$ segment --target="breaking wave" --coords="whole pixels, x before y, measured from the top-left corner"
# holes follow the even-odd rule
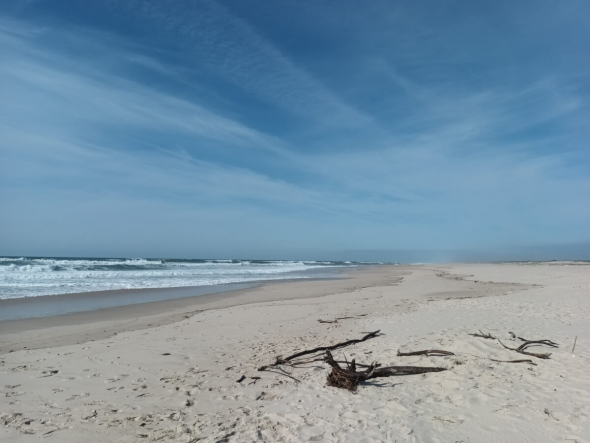
[[[316,261],[245,260],[233,259],[195,259],[95,258],[72,258],[0,257],[0,299],[30,297],[60,294],[121,289],[158,288],[215,285],[220,284],[272,280],[334,276],[336,268],[348,267],[362,264],[351,262]]]

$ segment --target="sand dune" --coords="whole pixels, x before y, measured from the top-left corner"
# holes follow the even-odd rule
[[[139,329],[119,330],[108,338],[88,336],[83,343],[60,342],[57,324],[33,331],[41,336],[50,329],[55,341],[33,350],[19,350],[1,355],[0,441],[115,442],[160,441],[197,442],[310,442],[590,442],[590,265],[559,263],[553,264],[522,264],[379,267],[344,282],[321,282],[336,289],[329,295],[316,294],[315,298],[296,298],[307,287],[304,283],[277,285],[281,300],[207,309],[172,323]],[[379,329],[384,335],[335,352],[335,356],[366,362],[377,360],[383,364],[444,366],[445,372],[375,379],[361,385],[356,394],[325,386],[328,369],[322,362],[258,372],[258,366],[273,362],[276,356],[361,336],[363,332]],[[505,349],[497,342],[468,335],[479,330],[489,332],[511,347],[520,344],[508,332],[530,339],[550,339],[560,344],[560,348],[536,350],[552,352],[550,360],[534,359],[535,365],[493,362],[527,357]],[[397,350],[435,349],[450,350],[457,355],[444,357],[413,356],[397,357]],[[8,332],[1,335],[3,350],[20,343],[33,332]],[[333,323],[318,323],[318,319],[331,320],[337,317],[352,317]],[[81,334],[86,326],[79,325],[70,331]],[[570,352],[577,335],[575,358]]]

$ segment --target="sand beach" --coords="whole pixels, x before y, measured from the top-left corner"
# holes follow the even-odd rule
[[[271,283],[237,291],[53,317],[0,322],[0,441],[111,442],[395,442],[590,442],[590,264],[572,262],[529,263],[381,266],[349,271],[347,279]],[[335,358],[367,363],[444,367],[442,372],[371,379],[361,383],[355,393],[325,385],[330,366],[320,361],[298,366],[280,365],[261,372],[258,368],[295,352],[357,338],[378,329],[380,336],[332,352]],[[498,340],[472,336],[480,331],[500,339],[504,345],[515,348],[522,343],[517,337],[533,340],[550,339],[560,347],[535,346],[529,351],[552,353],[547,360],[505,349]],[[455,354],[446,356],[397,356],[398,351],[407,352],[440,348]],[[519,359],[530,359],[532,363],[507,363]]]

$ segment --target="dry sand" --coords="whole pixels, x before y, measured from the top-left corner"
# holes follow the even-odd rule
[[[165,441],[192,442],[313,441],[344,442],[590,442],[590,265],[569,263],[519,264],[382,267],[356,272],[347,280],[274,284],[199,300],[192,299],[47,319],[0,323],[0,441],[112,442]],[[376,379],[362,384],[356,394],[325,386],[328,369],[319,362],[296,368],[258,372],[256,368],[299,350],[360,337],[363,332],[380,329],[384,335],[336,352],[335,356],[382,364],[445,366],[446,372]],[[502,348],[498,342],[467,335],[480,329],[499,337],[510,347],[519,344],[508,332],[530,339],[552,339],[560,344],[549,360],[534,359],[536,365],[492,362],[527,357]],[[455,352],[451,357],[397,357],[397,350],[417,350],[434,348]],[[329,325],[316,320],[354,316]],[[577,335],[575,357],[570,353]]]

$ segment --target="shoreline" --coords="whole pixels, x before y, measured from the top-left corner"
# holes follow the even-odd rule
[[[368,269],[377,265],[370,265],[360,266],[356,265],[347,267],[333,267],[327,276],[325,269],[317,269],[308,271],[309,276],[249,280],[211,285],[154,287],[111,289],[32,296],[0,299],[0,322],[66,315],[128,306],[215,294],[253,288],[262,284],[341,279],[347,277],[347,272],[359,269]]]
[[[165,292],[187,294],[182,297],[103,308],[57,315],[5,320],[0,320],[0,355],[11,352],[77,344],[104,339],[120,333],[166,325],[186,319],[199,312],[257,303],[314,298],[341,292],[345,293],[359,288],[385,283],[382,278],[375,280],[376,271],[390,266],[393,271],[405,269],[421,265],[369,265],[365,267],[348,268],[338,273],[348,275],[326,279],[286,279],[282,280],[239,283],[230,285],[248,285],[248,288],[228,289],[226,285],[218,291],[211,292],[201,295],[194,295],[195,287],[128,289],[47,296],[52,298],[70,302],[79,297],[88,298],[110,296],[127,293]],[[39,297],[1,300],[0,305],[9,305],[45,303],[50,302]]]

